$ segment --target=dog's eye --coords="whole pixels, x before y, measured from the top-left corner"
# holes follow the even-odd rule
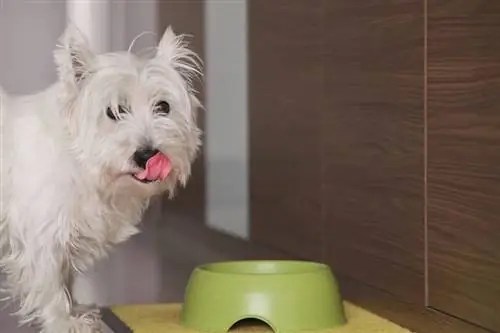
[[[170,105],[168,102],[164,101],[160,101],[156,103],[154,110],[155,113],[162,115],[168,115],[170,112]]]
[[[127,112],[125,108],[121,106],[118,106],[118,114],[115,113],[111,107],[108,107],[106,111],[106,115],[111,119],[115,121],[119,120],[121,115],[126,114]]]

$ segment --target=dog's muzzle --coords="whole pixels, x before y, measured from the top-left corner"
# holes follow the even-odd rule
[[[131,174],[135,179],[143,183],[161,182],[165,180],[169,174],[172,168],[172,163],[168,157],[158,150],[151,147],[144,147],[139,149],[133,154],[132,159],[137,166],[144,170]]]
[[[159,152],[157,149],[155,149],[147,147],[148,148],[142,148],[137,150],[133,155],[133,159],[136,165],[141,168],[145,170],[146,166],[148,160]]]

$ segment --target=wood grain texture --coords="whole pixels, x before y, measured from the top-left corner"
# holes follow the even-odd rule
[[[251,235],[252,239],[309,259],[321,259],[321,243],[320,154],[320,113],[323,108],[322,26],[321,21],[323,13],[322,0],[304,1],[272,0],[251,0],[249,4],[249,60],[250,172],[250,191]]]
[[[433,307],[495,331],[500,332],[500,227],[500,51],[498,44],[500,36],[500,1],[466,0],[443,1],[431,0],[428,7],[429,16],[428,35],[428,165],[428,187],[429,277],[430,305]]]
[[[326,42],[326,71],[327,107],[322,114],[323,156],[324,162],[323,179],[327,258],[337,272],[392,294],[404,301],[424,306],[424,115],[424,33],[423,2],[418,0],[390,1],[365,1],[337,0],[327,2],[327,14],[325,26]]]
[[[404,300],[380,289],[372,287],[363,282],[340,275],[337,275],[341,288],[344,297],[354,303],[396,323],[415,333],[491,333],[491,332],[440,312],[434,311]]]
[[[171,25],[176,33],[188,35],[187,39],[190,43],[191,47],[199,54],[202,59],[204,58],[204,0],[185,0],[181,1],[161,0],[158,3],[158,13],[159,31],[163,32],[167,26]],[[192,175],[185,189],[180,189],[173,201],[165,199],[165,209],[181,214],[189,216],[195,220],[204,223],[205,219],[205,163],[204,148],[202,147],[200,154],[193,164],[192,171]],[[200,81],[197,85],[197,89],[200,93],[198,97],[203,104],[205,99],[203,83]],[[205,111],[200,110],[198,117],[201,129],[204,130],[205,126]]]

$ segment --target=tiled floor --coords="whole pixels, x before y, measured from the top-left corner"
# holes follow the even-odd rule
[[[281,257],[281,256],[232,238],[204,229],[201,224],[178,216],[170,216],[161,212],[161,208],[157,204],[149,211],[144,220],[143,232],[113,251],[109,259],[98,264],[94,271],[90,273],[84,278],[77,278],[75,294],[78,299],[102,305],[140,303],[167,302],[178,302],[182,300],[184,288],[190,273],[194,267],[205,262],[234,259]],[[32,329],[25,327],[18,327],[14,318],[9,315],[12,309],[7,308],[0,311],[0,333],[35,333]]]

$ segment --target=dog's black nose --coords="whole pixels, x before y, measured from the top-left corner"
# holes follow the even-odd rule
[[[140,149],[139,149],[134,153],[133,158],[134,161],[139,167],[144,169],[146,166],[147,161],[156,154],[158,153],[158,149],[148,148],[142,148]]]

